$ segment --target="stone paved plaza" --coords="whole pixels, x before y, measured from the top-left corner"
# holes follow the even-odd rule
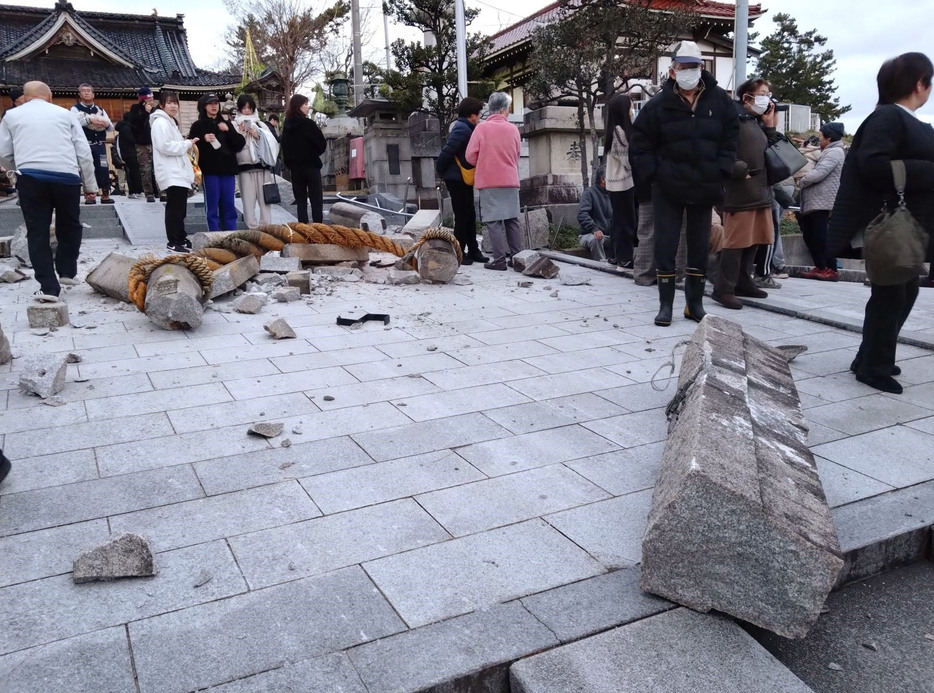
[[[414,691],[446,681],[501,680],[509,662],[674,607],[638,590],[640,544],[667,429],[664,408],[676,387],[664,378],[673,349],[696,325],[678,318],[670,329],[653,326],[657,293],[611,273],[561,264],[562,271],[590,276],[590,285],[564,286],[556,279],[517,287],[518,274],[463,267],[464,284],[404,286],[339,282],[307,301],[268,304],[258,316],[232,313],[229,297],[217,299],[200,328],[190,333],[161,331],[136,309],[96,294],[84,283],[65,291],[72,325],[41,336],[25,321],[34,281],[0,286],[0,321],[18,359],[0,369],[0,435],[14,470],[0,488],[0,690],[12,692],[179,693],[190,691]],[[857,332],[798,317],[809,314],[858,327],[869,289],[861,285],[790,279],[766,301],[786,313],[757,309],[729,311],[707,301],[709,312],[740,322],[748,333],[774,344],[804,344],[809,349],[791,364],[811,431],[811,445],[845,552],[934,524],[934,290],[924,289],[904,334],[916,344],[899,348],[904,395],[888,396],[857,383],[847,369],[860,339]],[[154,578],[74,585],[69,572],[77,553],[119,532],[141,532],[152,540],[158,573]],[[16,389],[24,357],[37,351],[76,352],[83,360],[69,367],[63,406],[48,406]],[[102,239],[86,242],[80,277],[112,250],[135,256],[146,249]],[[262,327],[273,317],[285,317],[299,338],[275,342]],[[334,320],[366,313],[390,313],[392,322],[341,328]],[[257,421],[283,422],[284,434],[269,440],[246,434]],[[367,279],[386,272],[367,267]]]

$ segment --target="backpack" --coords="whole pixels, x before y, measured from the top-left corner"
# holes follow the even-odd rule
[[[120,141],[119,143],[120,136],[117,132],[111,146],[111,160],[115,168],[121,169],[125,167],[125,162],[120,151]]]

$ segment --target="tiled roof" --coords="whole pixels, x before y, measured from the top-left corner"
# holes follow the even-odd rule
[[[491,55],[525,41],[531,37],[532,33],[538,26],[547,25],[559,17],[563,3],[558,0],[517,23],[491,36],[491,47],[487,55]],[[735,15],[735,5],[713,0],[693,0],[691,10],[702,18],[717,19],[733,19]],[[654,0],[655,8],[663,10],[684,6],[683,0]],[[762,5],[749,5],[749,19],[755,19],[763,14]]]
[[[171,17],[76,11],[66,0],[59,0],[53,9],[21,6],[0,5],[0,59],[21,52],[37,41],[53,26],[62,13],[67,13],[70,20],[95,42],[130,65],[105,64],[100,61],[67,61],[46,57],[40,60],[32,57],[24,61],[0,62],[0,80],[4,84],[22,84],[22,76],[71,87],[83,81],[89,81],[102,88],[136,87],[144,83],[153,86],[168,84],[198,88],[236,84],[240,83],[240,75],[219,74],[197,68],[190,55],[182,15]],[[81,77],[73,79],[79,70],[83,71]]]

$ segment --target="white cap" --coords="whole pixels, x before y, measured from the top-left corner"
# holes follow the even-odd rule
[[[702,55],[700,49],[694,41],[680,41],[674,45],[671,56],[673,62],[697,64],[703,64]]]

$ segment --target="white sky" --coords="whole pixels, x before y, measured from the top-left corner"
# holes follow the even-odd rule
[[[817,3],[813,0],[762,0],[769,13],[755,22],[753,29],[764,36],[773,32],[772,14],[786,12],[796,19],[802,32],[814,28],[829,39],[826,47],[834,50],[837,60],[836,82],[841,103],[853,105],[853,110],[842,118],[850,134],[872,109],[876,98],[875,74],[884,59],[913,49],[934,55],[931,43],[931,3],[925,0],[826,0]],[[208,67],[216,63],[224,47],[223,37],[225,29],[233,21],[221,0],[71,0],[78,10],[151,14],[154,7],[165,17],[183,12],[193,58],[199,67]],[[482,10],[470,29],[491,34],[516,22],[548,4],[548,0],[467,0],[466,6]],[[384,62],[384,46],[380,0],[360,0],[362,8],[369,8],[373,33],[369,40],[366,58]],[[401,36],[410,39],[418,38],[418,33],[406,28],[390,26],[390,41]],[[51,6],[54,0],[21,1],[23,5]],[[920,113],[928,120],[934,112],[933,102]],[[311,0],[323,7],[326,0]]]

